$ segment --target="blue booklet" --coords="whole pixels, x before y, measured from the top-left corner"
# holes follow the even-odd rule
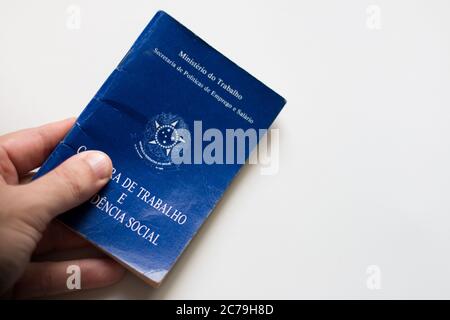
[[[49,157],[37,174],[37,178],[55,167],[74,154],[88,150],[101,150],[111,157],[114,169],[110,182],[86,203],[60,216],[62,222],[140,276],[153,286],[158,286],[209,215],[263,133],[271,124],[286,102],[283,98],[228,59],[166,13],[159,10],[125,56],[78,118],[74,126]],[[251,50],[250,46],[242,50]]]

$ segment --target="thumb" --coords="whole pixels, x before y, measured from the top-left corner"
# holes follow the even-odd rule
[[[24,186],[25,192],[29,195],[28,199],[32,203],[28,205],[32,208],[33,213],[28,215],[34,216],[42,222],[47,223],[57,215],[66,211],[84,202],[103,187],[110,179],[112,171],[112,164],[110,159],[105,153],[97,151],[86,151],[69,158],[53,170],[34,181]]]

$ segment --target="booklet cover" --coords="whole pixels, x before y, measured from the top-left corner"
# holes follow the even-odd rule
[[[81,114],[73,128],[53,152],[38,172],[36,178],[44,174],[74,154],[88,150],[101,150],[111,157],[114,169],[110,182],[86,203],[60,216],[62,222],[153,285],[158,286],[211,212],[259,139],[262,132],[269,127],[286,102],[283,98],[228,59],[166,13],[159,10],[125,56]]]

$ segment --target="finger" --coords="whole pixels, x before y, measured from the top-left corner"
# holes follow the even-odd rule
[[[75,122],[74,118],[63,120],[34,128],[21,130],[16,132],[4,135],[0,137],[0,161],[2,164],[3,172],[0,172],[8,183],[17,183],[18,177],[40,166],[54,148],[64,137]]]
[[[27,269],[20,280],[16,284],[13,290],[13,295],[15,298],[22,299],[42,297],[70,292],[76,289],[90,289],[103,287],[111,285],[121,280],[125,273],[124,268],[114,261],[108,258],[93,258],[58,262],[48,262],[30,263]],[[79,275],[79,284],[77,281]]]
[[[87,151],[76,155],[66,160],[56,168],[31,183],[14,187],[23,195],[21,199],[26,199],[22,205],[26,206],[18,212],[24,212],[25,218],[30,222],[37,222],[41,225],[34,225],[38,230],[43,231],[48,223],[57,215],[66,211],[84,202],[99,190],[108,182],[112,172],[112,164],[110,159],[105,153],[97,151]]]
[[[34,253],[35,255],[39,255],[54,251],[81,248],[89,246],[90,244],[87,240],[80,236],[58,221],[53,221],[48,227],[45,231],[40,242],[38,244]]]

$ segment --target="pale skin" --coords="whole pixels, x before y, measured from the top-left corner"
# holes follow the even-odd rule
[[[30,182],[30,172],[40,166],[74,123],[74,118],[57,122],[0,136],[0,297],[30,298],[47,296],[69,292],[66,284],[68,276],[67,267],[71,265],[79,265],[81,272],[81,290],[108,286],[120,280],[125,272],[121,266],[109,258],[87,258],[65,261],[34,261],[36,257],[55,251],[60,251],[89,246],[88,242],[54,220],[58,215],[86,201],[109,181],[113,165],[107,155],[98,151],[87,151],[71,157],[49,173],[35,180]]]

